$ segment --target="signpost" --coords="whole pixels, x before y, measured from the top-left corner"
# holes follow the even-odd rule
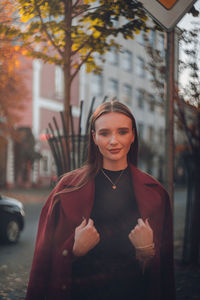
[[[185,15],[196,1],[197,0],[141,0],[137,2],[141,2],[143,4],[144,8],[152,17],[154,19],[163,27],[165,31],[172,31],[181,18]]]
[[[165,150],[166,151],[165,156],[166,161],[165,168],[165,185],[169,193],[171,201],[173,207],[174,183],[174,27],[184,15],[192,6],[197,0],[139,0],[143,5],[145,10],[151,15],[153,19],[159,23],[167,33],[167,40],[166,63],[166,85],[165,118],[166,137]]]

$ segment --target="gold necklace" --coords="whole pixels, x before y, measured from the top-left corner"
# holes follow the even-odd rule
[[[120,175],[119,176],[115,182],[113,182],[109,176],[102,170],[104,169],[101,169],[102,172],[106,178],[110,181],[112,185],[112,189],[116,190],[115,189],[118,187],[116,185],[119,181],[125,169],[121,171]]]

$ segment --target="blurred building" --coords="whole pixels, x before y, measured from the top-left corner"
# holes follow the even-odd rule
[[[120,53],[114,50],[106,54],[106,62],[102,65],[103,71],[101,75],[96,75],[91,73],[86,74],[83,67],[80,73],[80,95],[81,99],[85,99],[90,102],[93,96],[97,98],[96,105],[100,103],[105,95],[109,97],[118,99],[129,107],[133,113],[136,119],[140,142],[139,161],[139,167],[162,181],[163,177],[165,136],[165,126],[164,103],[164,80],[160,80],[162,87],[157,89],[154,83],[155,79],[150,69],[158,67],[155,61],[155,66],[150,66],[150,58],[145,46],[151,46],[154,52],[158,52],[161,60],[165,61],[165,33],[151,30],[148,36],[148,41],[146,41],[144,33],[139,33],[134,40],[125,40],[121,38],[117,39],[122,46]],[[175,77],[177,82],[178,74],[178,39],[176,33],[175,38]],[[165,77],[166,68],[158,72],[156,71],[155,77]]]
[[[129,106],[135,116],[141,142],[139,167],[161,180],[163,176],[164,146],[165,134],[164,99],[160,97],[160,91],[156,89],[152,82],[152,74],[148,70],[148,65],[149,57],[145,48],[145,42],[143,32],[133,40],[125,40],[119,37],[117,40],[122,44],[122,48],[120,52],[113,50],[106,54],[106,61],[102,66],[103,71],[101,75],[96,75],[92,73],[86,74],[84,65],[73,83],[71,101],[73,108],[73,116],[79,117],[79,106],[80,100],[84,100],[84,112],[82,121],[84,124],[93,97],[96,97],[95,107],[102,102],[103,98],[107,96],[111,99],[115,98]],[[29,184],[33,184],[48,185],[57,172],[51,151],[45,137],[47,126],[54,116],[60,125],[60,120],[59,111],[63,110],[64,83],[63,78],[63,73],[61,68],[53,65],[46,64],[35,59],[32,64],[31,75],[28,83],[32,100],[19,126],[30,127],[35,138],[35,150],[41,154],[42,158],[36,161],[30,171]],[[160,53],[161,57],[165,58],[165,38],[163,32],[150,31],[149,40],[151,46]],[[7,171],[6,176],[7,184],[13,184],[15,181],[14,161],[17,157],[14,157],[13,143],[11,140],[8,147],[7,164]],[[178,55],[176,55],[175,66],[177,70],[177,65]]]

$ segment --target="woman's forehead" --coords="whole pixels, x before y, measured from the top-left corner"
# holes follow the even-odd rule
[[[132,127],[132,121],[129,117],[122,113],[114,112],[109,112],[111,113],[102,114],[95,122],[95,129],[108,128],[115,128]]]

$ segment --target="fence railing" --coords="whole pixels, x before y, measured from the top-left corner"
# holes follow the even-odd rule
[[[66,125],[64,118],[64,112],[60,112],[61,124],[61,128],[59,128],[58,123],[54,116],[52,122],[48,124],[46,136],[57,168],[57,175],[59,176],[74,169],[78,168],[86,161],[87,155],[88,146],[89,130],[89,125],[90,119],[94,109],[95,97],[94,97],[90,105],[84,128],[82,128],[83,106],[84,101],[81,101],[80,106],[80,113],[78,119],[78,130],[75,130],[75,122],[74,118],[72,114],[72,107],[70,106],[69,124],[70,124],[69,130],[67,130]],[[102,103],[106,101],[107,97],[104,97]]]

